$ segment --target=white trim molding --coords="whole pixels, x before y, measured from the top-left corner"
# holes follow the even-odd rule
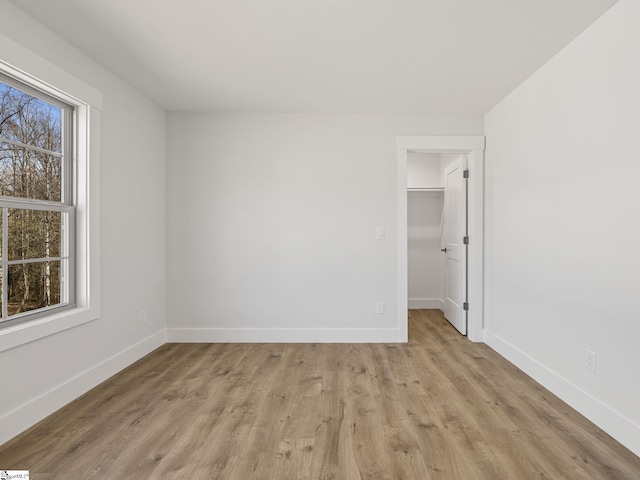
[[[26,403],[0,417],[0,444],[3,444],[70,402],[76,399],[101,383],[159,347],[166,343],[166,329],[162,330],[150,336],[101,362],[50,390],[32,399]]]
[[[69,73],[0,33],[0,70],[25,83],[30,84],[35,81],[42,90],[55,97],[61,97],[65,102],[73,104],[81,103],[103,111],[103,94],[99,91]]]
[[[637,455],[640,456],[640,426],[603,403],[568,380],[545,366],[516,347],[486,329],[484,335],[484,340],[487,345],[510,362],[561,399],[573,408]]]
[[[404,150],[413,152],[434,153],[468,153],[474,150],[479,150],[483,151],[485,147],[485,136],[437,136],[415,135],[403,135],[397,137],[396,147],[400,150]]]
[[[333,329],[311,328],[307,329],[287,328],[167,328],[167,341],[171,343],[397,343],[401,342],[401,332],[397,329],[382,328],[362,329]]]
[[[469,173],[469,198],[468,221],[469,244],[468,255],[468,301],[469,305],[467,335],[470,341],[483,342],[483,274],[484,202],[484,158],[485,136],[397,136],[397,166],[398,254],[398,309],[397,313],[398,327],[405,342],[408,335],[408,300],[407,197],[407,157],[409,152],[432,153],[461,153],[467,155]]]
[[[432,298],[408,298],[408,309],[435,309],[444,310],[444,302],[442,299]]]

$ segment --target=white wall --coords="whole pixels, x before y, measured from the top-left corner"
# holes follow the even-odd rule
[[[440,252],[441,242],[441,225],[444,200],[444,192],[409,191],[407,200],[408,280],[408,305],[410,309],[430,308],[442,309],[444,304],[443,300],[444,284],[444,255]],[[440,168],[440,154],[407,152],[407,188],[431,188],[443,186]]]
[[[444,192],[409,192],[407,200],[408,276],[408,304],[410,309],[417,308],[443,309],[444,305],[443,297],[444,283],[444,253],[440,252],[441,244],[441,224],[444,201]],[[439,161],[434,162],[437,166]]]
[[[441,178],[439,171],[439,164],[440,154],[434,153],[429,153],[407,152],[407,188],[419,188],[442,187]]]
[[[456,118],[400,115],[210,114],[170,113],[168,124],[168,296],[167,310],[170,340],[189,341],[392,341],[399,333],[396,315],[397,283],[397,134],[482,134],[482,118]],[[386,239],[376,240],[376,227],[386,228]],[[376,315],[376,302],[385,302],[385,315]]]
[[[101,316],[98,320],[22,346],[0,353],[0,383],[4,390],[0,404],[0,444],[164,342],[165,316],[165,146],[166,116],[163,110],[4,0],[0,0],[2,16],[2,34],[101,91],[104,96],[104,109],[102,115],[100,188],[101,204]],[[148,319],[145,325],[138,325],[139,310],[147,310]]]
[[[640,456],[640,377],[637,370],[640,363],[640,315],[637,308],[640,289],[640,250],[637,245],[640,234],[640,163],[637,152],[640,127],[640,28],[640,1],[622,0],[552,60],[486,115],[486,341]],[[585,353],[587,349],[597,353],[597,370],[594,374],[585,369]]]

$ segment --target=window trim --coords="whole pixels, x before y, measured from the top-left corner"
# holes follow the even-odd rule
[[[73,146],[74,192],[73,202],[76,206],[76,236],[75,240],[76,256],[76,307],[29,320],[0,329],[0,352],[25,344],[98,319],[100,315],[99,213],[99,184],[100,132],[102,101],[102,93],[6,37],[0,33],[0,72],[72,105],[75,109],[74,128],[76,133]]]

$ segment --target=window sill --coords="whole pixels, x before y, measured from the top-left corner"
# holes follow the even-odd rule
[[[0,352],[6,351],[11,349],[61,332],[95,320],[99,318],[98,314],[94,309],[88,308],[75,308],[41,318],[0,329]]]

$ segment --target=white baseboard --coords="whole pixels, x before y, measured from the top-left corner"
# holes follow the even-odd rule
[[[304,329],[282,328],[266,328],[262,329],[250,328],[167,328],[167,341],[178,343],[313,343],[398,343],[403,342],[400,329]]]
[[[435,298],[408,298],[408,309],[437,309],[444,310],[444,301],[440,299]]]
[[[491,332],[484,329],[484,342],[494,350],[576,410],[638,456],[640,456],[640,426],[625,417],[580,388],[538,362],[534,359]]]
[[[21,433],[57,410],[130,365],[152,351],[166,343],[166,331],[163,329],[94,366],[0,417],[0,445],[4,443]]]

